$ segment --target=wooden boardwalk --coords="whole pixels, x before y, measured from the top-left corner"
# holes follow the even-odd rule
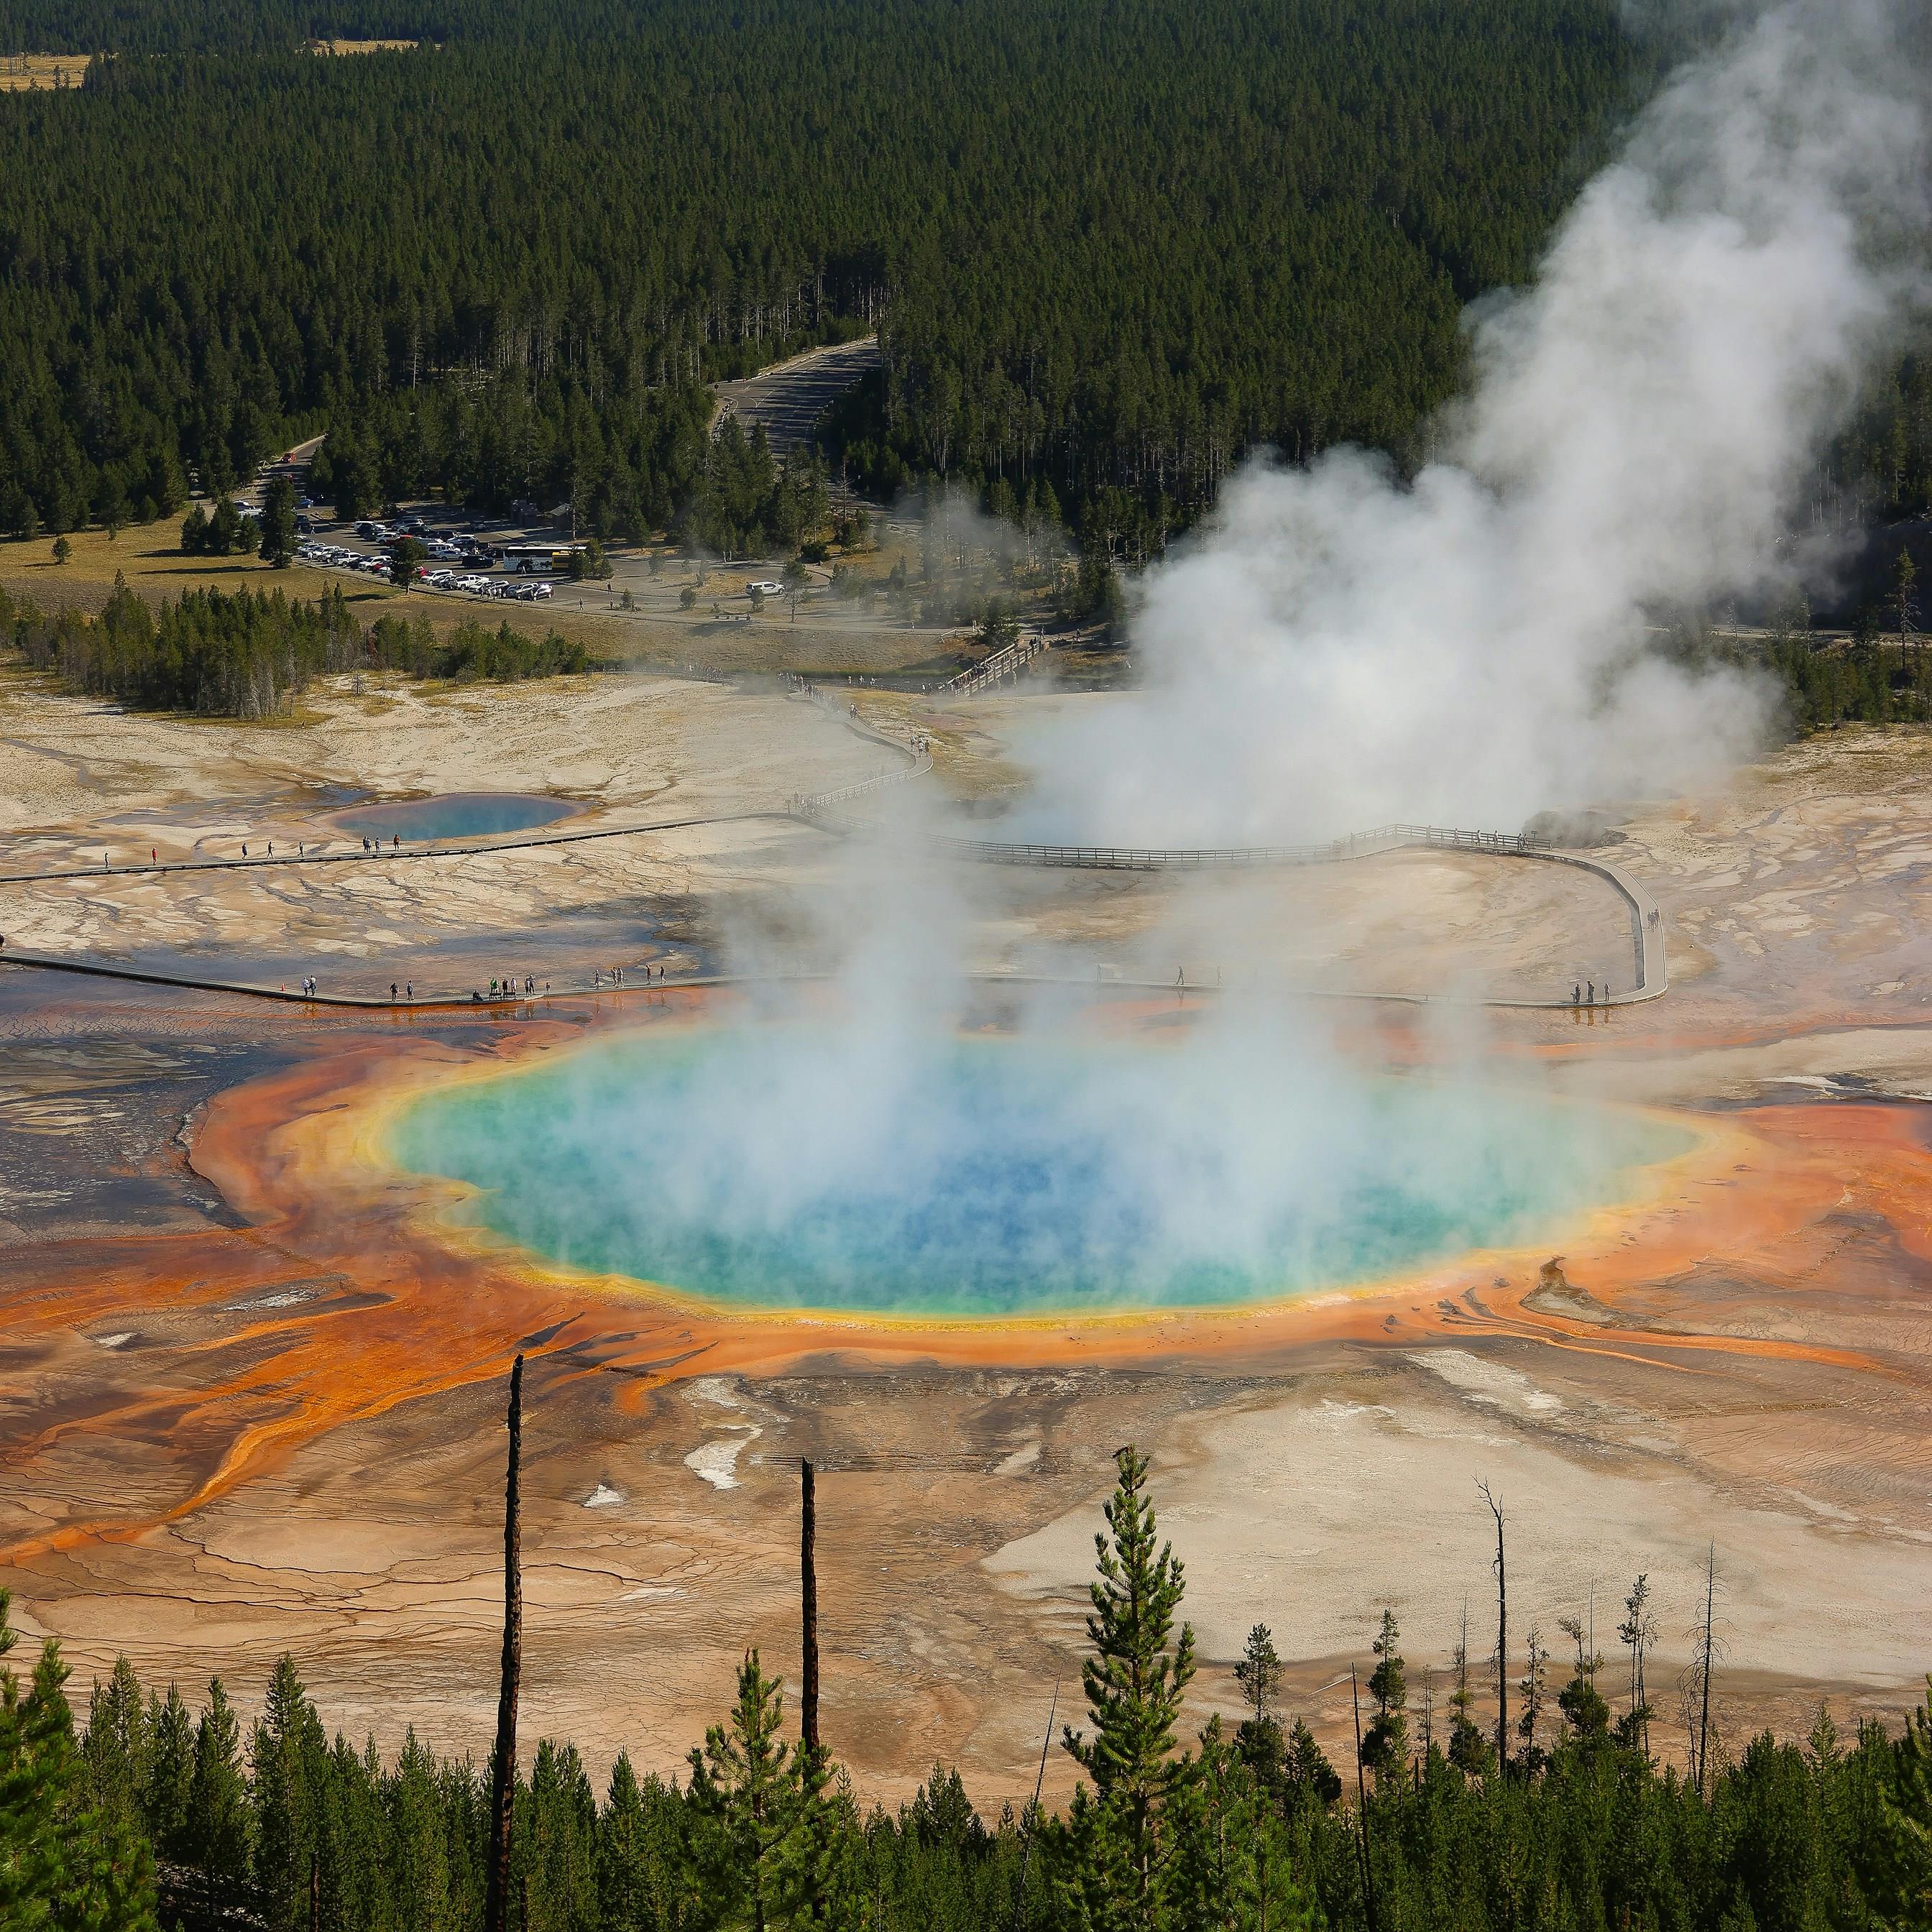
[[[1612,863],[1582,853],[1558,850],[1516,834],[1396,824],[1318,844],[1274,848],[1158,848],[1051,844],[929,836],[924,842],[935,859],[1049,868],[1155,872],[1293,867],[1346,862],[1409,848],[1472,851],[1507,860],[1572,866],[1605,881],[1629,909],[1634,984],[1580,1010],[1628,1006],[1660,998],[1670,985],[1660,911],[1647,890]],[[786,809],[752,810],[559,831],[538,830],[482,840],[277,854],[0,874],[0,884],[24,884],[118,876],[457,860],[729,823],[791,820],[837,836],[861,835],[876,827],[840,813],[837,806],[930,771],[933,762],[925,746],[868,726],[853,706],[799,680],[793,695],[824,710],[848,730],[900,756],[902,766],[830,793],[796,795]],[[285,986],[135,967],[113,961],[0,950],[0,964],[327,1009],[399,1011],[489,1010],[586,997],[612,997],[826,976],[704,974],[631,983],[583,985],[491,1000],[468,994],[393,999],[355,994],[290,993]],[[1372,993],[1244,982],[1239,987],[993,973],[966,974],[968,981],[987,984],[1102,986],[1111,991],[1267,993],[1273,996],[1550,1011],[1576,1006],[1570,1000],[1456,999],[1454,996]]]

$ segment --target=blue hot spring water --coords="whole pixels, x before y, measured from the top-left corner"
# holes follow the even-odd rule
[[[478,1190],[466,1211],[496,1233],[550,1261],[656,1284],[723,1306],[982,1318],[1260,1303],[1375,1279],[1472,1249],[1552,1236],[1584,1210],[1642,1192],[1640,1169],[1687,1150],[1689,1136],[1647,1117],[1479,1084],[1377,1075],[1225,1042],[1202,1048],[938,1036],[912,1049],[772,1025],[616,1035],[498,1076],[431,1090],[410,1105],[392,1129],[391,1155],[410,1170],[456,1178]]]
[[[334,822],[349,833],[387,840],[394,836],[410,842],[496,836],[545,825],[571,814],[578,808],[569,802],[542,795],[488,793],[454,794],[361,806],[337,814]]]

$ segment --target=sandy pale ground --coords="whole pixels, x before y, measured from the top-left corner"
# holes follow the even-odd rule
[[[1932,766],[1922,736],[1845,734],[1784,754],[1720,798],[1639,809],[1616,853],[1664,906],[1677,989],[1662,1004],[1606,1018],[1324,1008],[1348,1048],[1395,1063],[1456,1061],[1586,1095],[1695,1110],[1701,1150],[1642,1210],[1580,1226],[1562,1251],[1467,1258],[1364,1300],[1129,1328],[886,1333],[712,1319],[462,1247],[365,1150],[358,1123],[397,1078],[438,1078],[624,1024],[692,1023],[676,995],[381,1024],[0,974],[0,1544],[23,1625],[60,1632],[83,1680],[124,1648],[147,1675],[223,1673],[250,1703],[278,1650],[295,1650],[332,1723],[481,1753],[494,1696],[502,1375],[527,1349],[526,1726],[668,1769],[721,1708],[744,1644],[794,1676],[795,1458],[819,1461],[828,1732],[868,1796],[904,1795],[934,1757],[959,1762],[982,1804],[1023,1793],[1053,1682],[1072,1682],[1092,1538],[1115,1444],[1148,1447],[1206,1654],[1200,1703],[1232,1704],[1228,1669],[1250,1622],[1270,1623],[1304,1707],[1333,1739],[1347,1714],[1329,1682],[1396,1606],[1417,1686],[1444,1665],[1467,1599],[1476,1654],[1490,1648],[1488,1480],[1508,1510],[1514,1636],[1594,1607],[1606,1652],[1634,1575],[1652,1579],[1666,1713],[1714,1544],[1728,1741],[1759,1721],[1802,1729],[1814,1705],[1896,1712],[1931,1658],[1922,1613],[1932,1581],[1932,1177],[1921,1095],[1932,1094],[1925,864],[1932,851]],[[128,718],[10,688],[0,737],[35,749],[0,764],[10,856],[49,863],[101,836],[186,850],[238,836],[326,836],[326,784],[380,791],[556,788],[610,815],[720,812],[867,774],[874,754],[801,706],[698,685],[612,686],[327,700],[314,726],[263,731]],[[468,969],[478,927],[521,953],[698,960],[824,945],[872,856],[796,828],[738,825],[383,874],[116,879],[3,893],[0,922],[46,945],[258,962],[322,954],[334,973],[386,977],[395,958]],[[1412,854],[1320,873],[1180,880],[980,873],[961,882],[976,963],[1222,974],[1228,989],[1122,1009],[1124,1024],[1194,1024],[1214,998],[1279,998],[1282,983],[1520,994],[1620,965],[1629,938],[1613,902],[1556,868]]]

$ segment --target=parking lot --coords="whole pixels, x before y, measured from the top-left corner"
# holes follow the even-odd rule
[[[297,554],[303,561],[320,568],[387,579],[392,575],[394,546],[410,538],[422,544],[428,555],[416,566],[416,589],[459,596],[536,602],[554,596],[554,577],[567,567],[570,544],[548,544],[470,527],[439,525],[411,515],[392,523],[366,519],[355,524],[352,536],[298,532]],[[310,512],[304,508],[302,520],[310,520]]]

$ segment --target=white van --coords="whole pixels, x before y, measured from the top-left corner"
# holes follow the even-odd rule
[[[758,595],[769,598],[783,596],[784,587],[782,583],[776,580],[764,580],[748,581],[745,587],[747,596]]]

